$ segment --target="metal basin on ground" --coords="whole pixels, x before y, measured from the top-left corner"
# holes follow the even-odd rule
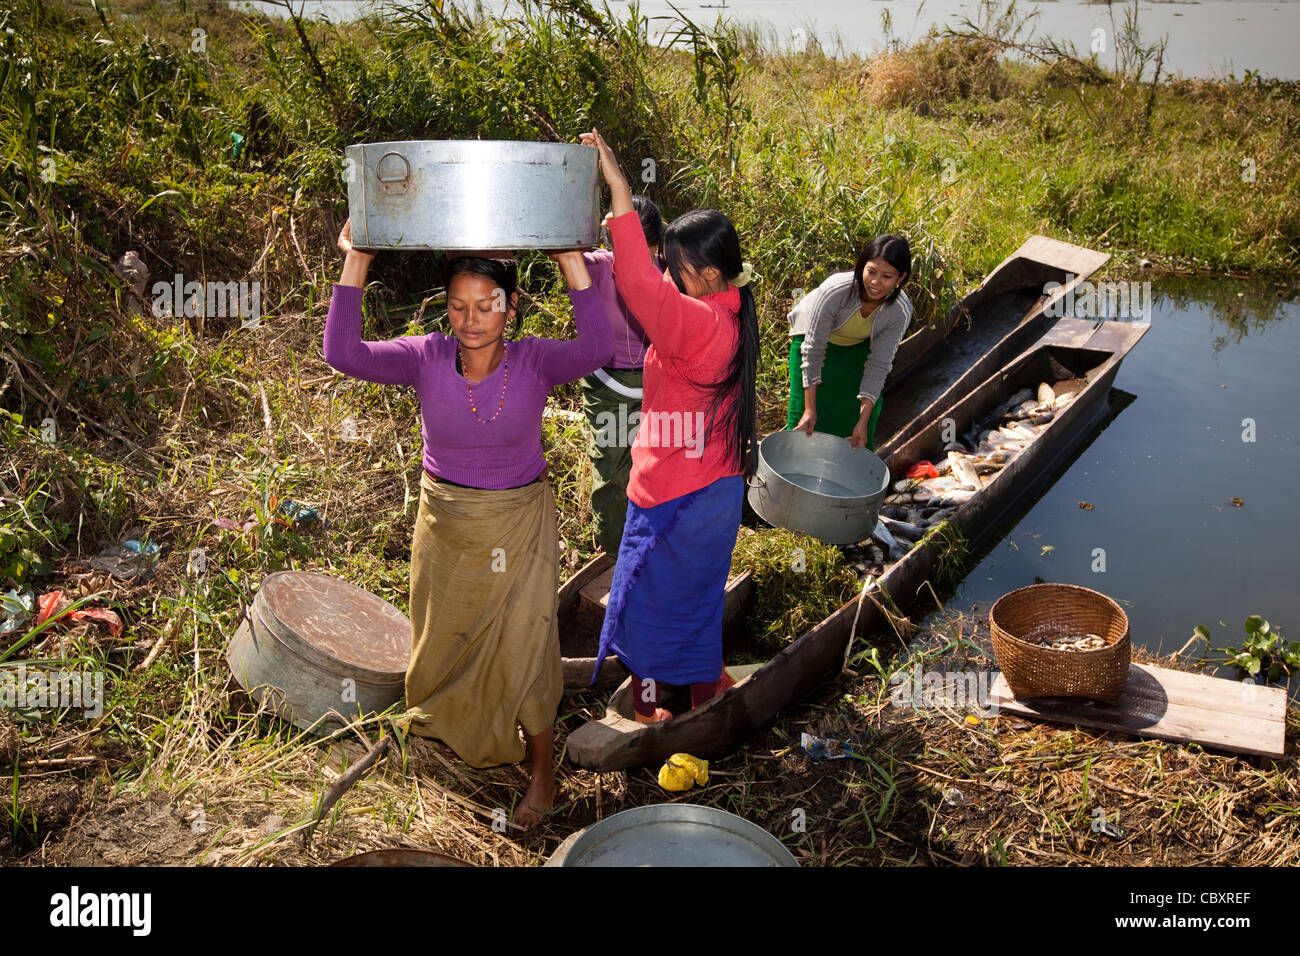
[[[463,141],[397,141],[347,146],[346,169],[353,244],[368,249],[511,251],[518,249],[563,249],[595,246],[600,222],[596,149],[578,144],[467,140]]]
[[[771,525],[806,533],[828,543],[844,545],[856,543],[869,537],[876,524],[880,507],[889,489],[889,471],[881,459],[865,448],[853,449],[847,439],[818,432],[808,435],[802,431],[787,430],[771,433],[759,443],[757,472],[749,481],[748,499],[755,512]]]
[[[709,807],[687,804],[661,804],[635,808],[617,813],[574,834],[563,842],[546,865],[572,867],[633,866],[707,866],[712,867],[767,866],[797,867],[798,863],[788,849],[768,831],[738,816]]]
[[[327,574],[287,571],[270,574],[263,582],[227,650],[227,661],[238,684],[259,702],[266,701],[278,715],[305,730],[333,711],[349,717],[383,711],[402,698],[411,642],[411,625],[405,615],[380,597]]]

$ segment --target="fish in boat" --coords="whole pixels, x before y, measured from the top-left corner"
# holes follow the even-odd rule
[[[975,467],[969,459],[957,453],[950,452],[947,459],[951,464],[953,473],[960,483],[960,487],[976,491],[980,486],[979,477]]]
[[[911,523],[891,518],[882,514],[880,518],[881,522],[896,539],[901,537],[913,542],[917,541],[925,534],[922,529]]]
[[[897,540],[881,520],[876,526],[872,533],[871,538],[885,547],[888,560],[899,560],[908,551]]]

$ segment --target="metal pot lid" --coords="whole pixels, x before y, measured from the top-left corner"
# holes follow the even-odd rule
[[[374,683],[391,684],[404,680],[411,649],[411,625],[407,617],[383,599],[359,587],[324,573],[284,571],[268,575],[256,595],[252,612],[256,619],[291,651],[333,673],[369,680]]]
[[[765,866],[797,867],[798,863],[788,849],[768,831],[738,816],[710,807],[688,804],[661,804],[634,808],[617,813],[585,829],[568,848],[561,865],[571,867],[634,866],[706,866],[710,867]]]

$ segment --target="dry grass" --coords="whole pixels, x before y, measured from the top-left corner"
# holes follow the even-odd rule
[[[23,796],[61,830],[20,862],[66,864],[322,865],[371,849],[405,846],[438,851],[476,865],[537,865],[570,833],[625,808],[672,801],[699,803],[738,813],[783,838],[803,865],[1286,865],[1300,862],[1300,820],[1293,717],[1286,759],[1278,761],[1210,753],[1199,748],[992,716],[972,726],[961,712],[895,708],[879,679],[846,672],[735,755],[713,762],[708,786],[682,795],[668,795],[655,784],[653,768],[601,774],[559,766],[560,788],[554,811],[536,832],[502,825],[527,783],[522,767],[470,769],[440,744],[395,733],[400,749],[347,791],[306,848],[300,840],[328,783],[393,725],[377,717],[321,741],[267,718],[226,681],[218,654],[204,654],[173,720],[135,778],[112,785],[107,773],[122,767],[128,752],[94,753],[93,743],[59,730],[22,749]],[[815,763],[799,750],[802,730],[850,741],[861,758]],[[558,744],[599,706],[569,699],[561,721]],[[1097,807],[1126,831],[1119,840],[1091,832]],[[959,668],[980,662],[960,640],[945,662]],[[977,622],[957,622],[968,635]]]
[[[872,106],[882,109],[908,105],[919,100],[924,93],[922,72],[909,54],[902,53],[884,53],[873,59],[867,67],[861,93]]]

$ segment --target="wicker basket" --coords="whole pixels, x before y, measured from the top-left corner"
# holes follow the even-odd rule
[[[993,650],[1009,686],[1016,698],[1059,697],[1087,698],[1112,703],[1118,701],[1127,680],[1131,649],[1127,616],[1117,603],[1101,593],[1080,586],[1050,583],[1024,587],[1002,596],[993,606],[990,615]],[[1042,646],[1041,642],[1068,633],[1092,633],[1104,638],[1106,647],[1086,651],[1057,650]]]

